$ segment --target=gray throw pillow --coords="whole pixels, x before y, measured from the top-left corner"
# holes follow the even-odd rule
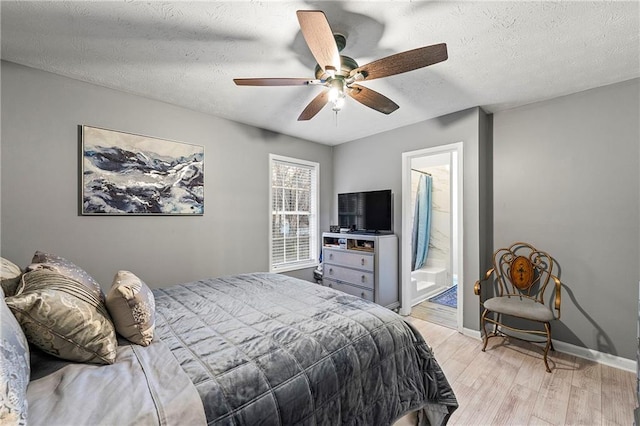
[[[130,341],[139,345],[148,346],[153,339],[155,324],[155,300],[153,294],[147,285],[135,275],[128,271],[119,271],[114,278],[112,286],[106,297],[106,305],[118,333]]]
[[[30,367],[28,343],[23,331],[10,310],[4,300],[4,294],[0,288],[0,384],[0,425],[26,425],[27,417],[27,405],[26,392],[30,377]]]
[[[24,273],[18,295],[4,299],[21,325],[29,341],[44,351],[60,358],[73,361],[100,364],[112,364],[116,359],[117,340],[115,330],[104,304],[96,295],[93,289],[69,277],[46,269],[39,269]]]
[[[102,302],[104,302],[104,294],[99,283],[84,270],[65,258],[52,254],[39,251],[36,251],[32,259],[32,263],[27,267],[25,272],[41,269],[52,271],[69,277],[83,284]]]

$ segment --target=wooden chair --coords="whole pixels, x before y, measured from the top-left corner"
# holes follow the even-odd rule
[[[554,259],[545,252],[541,251],[526,243],[516,242],[509,247],[497,250],[493,256],[493,267],[486,272],[485,277],[475,282],[474,293],[480,297],[480,302],[484,307],[481,319],[481,331],[483,338],[483,352],[486,350],[488,339],[495,336],[510,337],[534,343],[544,343],[544,361],[547,372],[551,372],[547,359],[549,349],[554,350],[551,338],[550,321],[560,318],[561,294],[561,282],[553,273]],[[545,291],[551,279],[555,284],[555,297],[552,298],[553,306],[557,312],[557,317],[545,301]],[[522,329],[520,324],[532,321],[543,326],[536,329]],[[532,340],[521,337],[522,333],[529,335],[546,336],[546,340]],[[508,326],[503,320],[511,317],[528,320],[525,322],[519,321],[517,328],[512,318]],[[487,333],[485,326],[487,322],[494,324],[493,332]],[[491,283],[494,293],[488,297],[491,290],[481,287]],[[505,329],[521,334],[517,336],[505,333]],[[493,274],[493,281],[488,281]]]

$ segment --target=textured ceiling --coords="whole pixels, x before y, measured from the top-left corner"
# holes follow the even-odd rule
[[[280,1],[189,2],[1,1],[1,35],[2,59],[193,109],[276,132],[333,145],[476,106],[492,112],[634,78],[640,77],[639,1],[555,2],[546,1],[486,2],[376,1],[310,2]],[[276,87],[237,87],[231,79],[238,77],[313,77],[315,63],[301,35],[295,12],[299,9],[319,9],[325,12],[334,31],[347,35],[347,45],[342,54],[353,57],[360,65],[399,52],[442,42],[448,44],[448,61],[403,74],[363,83],[393,100],[401,107],[387,117],[350,99],[336,118],[328,105],[309,122],[297,122],[298,115],[322,88],[316,86]]]

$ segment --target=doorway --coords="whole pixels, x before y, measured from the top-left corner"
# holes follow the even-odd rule
[[[457,287],[464,282],[462,278],[462,142],[448,145],[402,153],[402,197],[403,203],[402,226],[403,233],[401,275],[402,300],[400,314],[412,316],[462,331],[462,299],[462,289]]]

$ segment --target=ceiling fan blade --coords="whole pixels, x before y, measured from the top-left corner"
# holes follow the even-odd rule
[[[300,85],[319,84],[321,80],[313,80],[306,78],[237,78],[233,80],[236,85],[243,86],[291,86]]]
[[[360,73],[367,80],[390,76],[414,70],[444,61],[448,58],[446,43],[440,43],[415,49],[392,55],[372,62],[357,68],[350,72],[350,77]]]
[[[329,99],[329,90],[324,90],[314,98],[307,106],[303,111],[298,118],[298,121],[304,121],[308,120],[312,118],[328,103]]]
[[[375,110],[388,115],[398,109],[399,107],[396,103],[383,95],[369,88],[355,84],[352,84],[347,91],[347,94],[354,99],[362,104]]]
[[[298,10],[297,14],[302,34],[308,46],[317,62],[322,69],[326,71],[339,71],[341,66],[339,52],[335,41],[334,36],[324,12],[316,10],[309,11],[305,10]]]

